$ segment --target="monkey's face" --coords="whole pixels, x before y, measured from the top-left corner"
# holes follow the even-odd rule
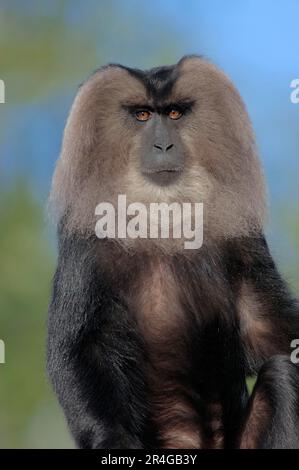
[[[184,128],[184,121],[187,114],[191,109],[191,103],[186,101],[178,103],[170,103],[158,108],[147,104],[131,105],[127,108],[130,116],[135,122],[136,130],[136,135],[140,134],[139,141],[139,151],[138,151],[140,162],[139,168],[141,173],[144,177],[158,186],[162,186],[176,184],[178,178],[180,177],[184,170],[185,151],[181,134]]]
[[[117,66],[108,66],[95,73],[81,88],[74,103],[65,132],[62,155],[56,171],[54,182],[54,191],[64,207],[74,213],[75,225],[90,225],[94,223],[94,210],[98,203],[104,201],[116,201],[118,194],[125,194],[129,202],[204,202],[206,228],[225,235],[248,233],[250,226],[261,226],[264,206],[263,179],[255,149],[255,143],[249,119],[240,96],[228,78],[213,65],[197,57],[187,57],[175,65],[144,71]]]

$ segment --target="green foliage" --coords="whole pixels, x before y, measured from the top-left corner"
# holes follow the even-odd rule
[[[47,382],[45,370],[46,315],[50,289],[50,282],[53,271],[53,254],[44,232],[45,223],[40,208],[24,184],[20,184],[7,194],[2,195],[0,207],[1,230],[0,235],[0,338],[5,341],[6,363],[0,365],[0,447],[37,447],[43,443],[59,447],[60,441],[69,444],[64,427],[59,430],[59,424],[64,422],[58,413],[55,402]],[[50,416],[54,413],[57,418],[58,427],[53,435],[47,437],[47,422],[42,423],[36,435],[34,424],[41,413]]]
[[[256,382],[256,377],[248,377],[246,383],[247,381],[247,386],[249,394],[251,394],[253,390],[254,386]]]
[[[56,88],[59,82],[60,87],[69,83],[76,83],[86,75],[87,71],[92,70],[96,61],[95,45],[93,45],[88,34],[84,36],[79,28],[73,28],[66,20],[66,7],[71,5],[69,1],[55,1],[49,6],[49,12],[45,13],[43,3],[37,2],[34,8],[27,9],[25,4],[21,4],[19,10],[9,4],[4,8],[0,6],[0,39],[1,77],[9,86],[7,99],[10,102],[34,98]]]

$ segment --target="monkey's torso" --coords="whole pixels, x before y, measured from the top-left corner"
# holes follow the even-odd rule
[[[129,314],[134,316],[143,339],[146,357],[143,365],[147,384],[148,396],[149,420],[155,430],[151,434],[151,445],[166,448],[220,448],[233,443],[240,425],[239,420],[246,402],[247,394],[245,382],[245,351],[240,339],[240,323],[234,300],[233,286],[227,285],[224,279],[215,279],[215,272],[206,272],[205,256],[194,258],[158,256],[154,259],[140,260],[132,271],[136,274],[136,286],[129,285],[123,297],[129,302]],[[220,296],[215,299],[215,290],[217,282]],[[232,377],[238,384],[237,388],[231,386]],[[130,261],[125,266],[130,269]],[[240,358],[244,357],[243,365]]]
[[[141,382],[144,412],[141,446],[172,448],[216,448],[237,446],[248,397],[246,385],[246,377],[257,372],[263,362],[277,352],[287,353],[285,338],[290,334],[279,311],[269,304],[266,287],[261,294],[256,289],[256,282],[260,283],[259,265],[255,265],[266,246],[263,239],[245,239],[205,246],[196,252],[166,255],[156,250],[147,252],[127,251],[116,243],[95,241],[92,249],[95,262],[98,303],[98,310],[93,319],[99,331],[99,342],[102,333],[111,352],[123,355],[122,374],[135,374],[137,367]],[[112,299],[116,307],[115,313],[104,305]],[[133,334],[138,338],[138,346],[129,347]],[[263,262],[272,263],[271,259],[263,257]],[[97,353],[101,361],[101,343]],[[132,379],[131,387],[139,387]],[[135,354],[135,359],[131,365],[131,356]],[[124,342],[119,352],[120,341]],[[275,328],[276,321],[280,328]]]
[[[117,243],[90,238],[68,237],[62,232],[60,236],[59,260],[55,278],[49,321],[48,365],[53,385],[67,416],[70,427],[80,447],[109,448],[218,448],[270,446],[278,445],[276,427],[264,443],[263,427],[268,415],[269,405],[263,391],[264,384],[260,378],[249,402],[245,377],[256,372],[267,359],[276,354],[289,354],[290,341],[299,330],[297,307],[276,270],[263,237],[238,239],[203,247],[195,253],[166,255],[156,250],[149,252],[129,252]],[[271,374],[270,389],[285,383],[284,388],[297,387],[297,382],[293,385],[294,376],[285,373],[298,374],[297,367],[282,357],[271,361],[262,374]],[[278,409],[283,410],[290,403],[281,400]],[[296,407],[297,396],[293,391],[289,396],[294,397]],[[255,436],[251,429],[259,429]],[[293,434],[287,439],[298,439]]]

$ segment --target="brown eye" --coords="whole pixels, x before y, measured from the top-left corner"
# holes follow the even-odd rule
[[[171,109],[169,113],[168,112],[168,117],[171,119],[175,120],[179,119],[182,115],[182,112],[177,109]]]
[[[138,110],[140,111],[136,111],[135,116],[138,121],[146,121],[150,119],[151,118],[151,114],[150,111],[146,110]]]

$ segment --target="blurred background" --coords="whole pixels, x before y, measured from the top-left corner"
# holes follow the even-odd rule
[[[298,22],[299,6],[297,0],[242,0],[152,0],[148,2],[133,0],[35,0],[2,0],[0,8],[0,78],[6,83],[6,103],[0,105],[0,337],[6,344],[6,364],[0,364],[0,448],[44,448],[72,446],[62,415],[48,385],[45,373],[45,327],[51,280],[55,264],[55,234],[47,220],[45,206],[54,165],[59,153],[62,134],[69,108],[79,85],[92,71],[107,62],[118,62],[143,68],[176,62],[182,55],[190,53],[202,54],[213,60],[229,74],[239,89],[252,118],[268,183],[271,212],[268,235],[273,253],[294,290],[299,292],[299,106],[290,102],[290,82],[299,76],[299,31]]]

